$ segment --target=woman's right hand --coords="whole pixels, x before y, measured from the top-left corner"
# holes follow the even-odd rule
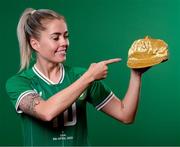
[[[92,81],[97,80],[103,79],[107,77],[108,69],[108,64],[116,63],[117,62],[121,61],[121,58],[116,58],[112,59],[106,60],[96,63],[92,63],[89,67],[89,68],[86,73],[87,74],[94,80]]]

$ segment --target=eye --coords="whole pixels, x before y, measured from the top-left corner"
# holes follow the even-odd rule
[[[69,38],[69,34],[65,34],[64,37],[65,38]]]
[[[55,41],[58,41],[59,39],[59,37],[58,37],[51,38]]]

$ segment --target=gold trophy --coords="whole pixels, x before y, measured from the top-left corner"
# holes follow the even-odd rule
[[[127,65],[129,68],[142,68],[152,66],[168,60],[168,45],[163,40],[150,38],[151,37],[146,36],[144,39],[140,39],[135,41],[134,42],[129,50],[128,54],[128,58]]]

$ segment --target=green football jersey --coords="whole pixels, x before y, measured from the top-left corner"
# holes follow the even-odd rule
[[[29,69],[17,74],[9,79],[6,84],[7,92],[11,100],[17,111],[20,115],[22,122],[24,145],[31,146],[41,146],[45,145],[52,146],[84,146],[88,145],[87,134],[87,127],[86,108],[87,102],[91,104],[98,110],[99,110],[111,99],[113,94],[109,88],[101,81],[94,81],[80,96],[71,106],[58,116],[53,119],[53,120],[48,122],[42,121],[24,113],[18,107],[21,100],[27,95],[31,93],[37,93],[45,100],[46,100],[53,95],[58,92],[67,87],[77,80],[86,70],[82,68],[65,66],[61,64],[61,69],[62,73],[60,79],[58,83],[54,83],[46,77],[34,66]]]

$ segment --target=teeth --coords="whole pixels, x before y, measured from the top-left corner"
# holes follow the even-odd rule
[[[66,51],[64,50],[60,51],[55,52],[58,54],[65,55],[66,55]]]

